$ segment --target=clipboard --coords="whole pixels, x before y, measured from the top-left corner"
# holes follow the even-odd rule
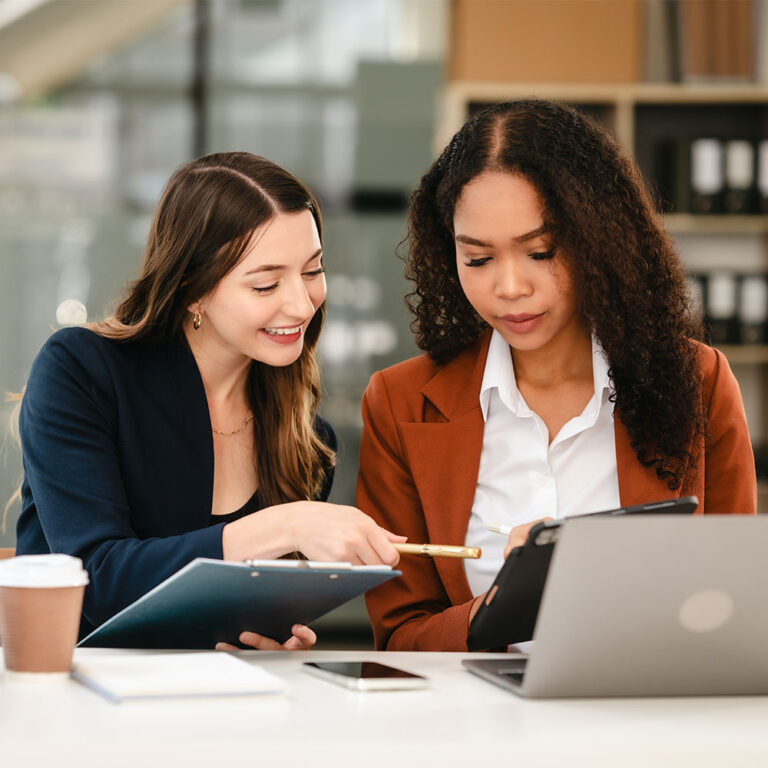
[[[468,650],[483,650],[533,640],[535,626],[551,560],[561,527],[569,518],[560,520],[543,522],[531,527],[525,544],[512,550],[504,562],[484,600],[470,624],[467,640]],[[697,496],[685,497],[630,506],[579,516],[641,514],[692,514],[698,506]]]
[[[353,566],[349,564],[292,560],[247,561],[240,563],[203,558],[197,558],[98,627],[78,643],[78,647],[140,648],[163,649],[213,649],[218,641],[240,646],[238,638],[242,631],[253,631],[281,642],[291,637],[291,626],[297,623],[308,624],[363,592],[401,574],[387,566]]]

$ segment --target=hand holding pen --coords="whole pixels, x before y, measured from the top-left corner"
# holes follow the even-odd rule
[[[539,523],[554,520],[550,517],[544,517],[522,525],[512,527],[503,525],[498,523],[487,523],[486,527],[489,531],[509,536],[504,552],[505,559],[513,549],[524,545],[531,528]]]

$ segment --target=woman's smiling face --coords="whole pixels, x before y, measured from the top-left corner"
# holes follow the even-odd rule
[[[297,361],[302,351],[305,331],[316,311],[325,300],[326,294],[322,249],[316,224],[309,210],[296,213],[278,213],[254,233],[242,259],[199,303],[203,314],[202,328],[195,334],[204,333],[208,344],[213,343],[219,350],[236,358],[246,357],[273,366],[285,366]]]

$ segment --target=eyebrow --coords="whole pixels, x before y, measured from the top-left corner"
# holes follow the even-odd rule
[[[254,268],[245,273],[242,277],[258,273],[284,270],[286,265],[270,264],[265,264]],[[317,258],[323,256],[323,251],[321,247],[307,259],[304,265],[305,266]]]
[[[524,243],[546,234],[547,229],[544,225],[536,229],[522,235],[512,238],[512,242],[519,243]],[[455,237],[456,242],[486,248],[492,248],[492,244],[467,235],[460,234]]]

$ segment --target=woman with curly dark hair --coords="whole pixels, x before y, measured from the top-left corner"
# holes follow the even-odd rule
[[[427,353],[374,375],[364,396],[358,506],[386,528],[407,535],[411,541],[462,542],[484,548],[482,560],[410,558],[401,563],[403,577],[371,591],[367,598],[378,647],[394,650],[466,650],[467,625],[511,548],[523,543],[530,527],[541,520],[686,495],[698,496],[700,513],[756,513],[756,484],[753,458],[740,391],[723,355],[702,343],[702,325],[691,312],[683,270],[638,172],[607,133],[574,109],[536,99],[495,105],[467,122],[424,176],[411,201],[406,274],[416,285],[409,297],[418,344]],[[513,529],[507,541],[486,529],[491,522]]]

